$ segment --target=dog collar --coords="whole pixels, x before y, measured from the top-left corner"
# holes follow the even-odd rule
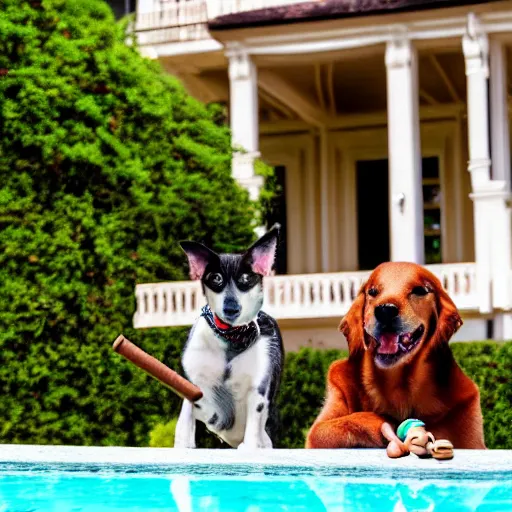
[[[227,330],[231,327],[230,325],[223,322],[217,315],[213,314],[213,319],[215,324],[217,328],[223,330]]]
[[[229,344],[230,350],[239,353],[245,350],[255,342],[259,334],[259,328],[256,321],[254,321],[248,324],[239,326],[230,326],[221,320],[213,313],[208,305],[205,305],[202,309],[201,314],[205,319],[209,326],[219,339]]]

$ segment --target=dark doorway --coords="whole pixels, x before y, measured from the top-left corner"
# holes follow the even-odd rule
[[[275,166],[275,183],[277,192],[274,196],[270,207],[266,217],[266,225],[268,229],[276,222],[281,225],[280,241],[278,246],[275,267],[276,274],[287,274],[287,226],[286,203],[286,168],[283,166]]]
[[[372,270],[381,263],[390,260],[390,243],[389,236],[388,159],[378,160],[358,161],[356,165],[357,189],[358,250],[359,270]]]

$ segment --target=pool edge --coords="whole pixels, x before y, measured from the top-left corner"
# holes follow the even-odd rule
[[[463,472],[512,472],[512,450],[456,450],[454,459],[447,461],[437,461],[433,459],[420,459],[413,455],[398,459],[389,459],[383,449],[350,449],[328,450],[282,449],[252,451],[203,449],[187,450],[167,448],[112,447],[53,445],[0,445],[0,463],[28,463],[51,464],[59,463],[74,464],[108,464],[129,466],[136,465],[193,465],[216,464],[237,466],[244,465],[314,467],[326,467],[344,469],[359,467],[382,470],[388,468],[393,469],[437,471],[443,468]]]

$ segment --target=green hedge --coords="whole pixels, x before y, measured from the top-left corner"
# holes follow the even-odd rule
[[[217,106],[205,106],[187,94],[180,82],[165,72],[159,63],[142,58],[135,47],[126,46],[126,22],[117,25],[110,8],[104,0],[1,0],[0,15],[0,418],[0,442],[147,445],[149,431],[157,422],[175,414],[178,401],[111,352],[111,343],[122,330],[157,356],[175,361],[185,335],[178,330],[129,331],[135,306],[135,283],[187,279],[188,265],[178,240],[193,238],[222,251],[241,250],[254,240],[253,228],[260,216],[260,207],[232,177],[230,133]],[[268,173],[265,165],[259,164],[259,172]]]
[[[459,342],[451,344],[455,358],[467,375],[475,381],[480,389],[482,409],[484,417],[485,438],[488,449],[512,449],[512,342],[505,343],[489,342]],[[282,448],[303,448],[305,435],[321,408],[325,392],[326,373],[331,363],[337,359],[346,357],[346,352],[334,350],[321,350],[303,349],[298,352],[287,354],[279,401],[279,405],[282,423],[281,433],[278,446]],[[201,430],[198,446],[223,447]]]
[[[17,385],[17,393],[4,393],[0,398],[0,409],[3,413],[1,442],[20,443],[145,446],[172,446],[172,438],[166,439],[166,433],[172,436],[172,425],[164,425],[176,419],[182,404],[178,397],[112,351],[97,352],[94,347],[82,346],[75,350],[71,348],[66,367],[74,356],[77,360],[76,365],[82,364],[80,381],[66,383],[60,359],[57,354],[40,354],[40,365],[21,373],[18,366],[11,376],[11,389]],[[489,448],[512,449],[512,343],[474,342],[452,344],[454,355],[463,369],[479,385],[484,419],[486,444]],[[295,353],[287,353],[279,403],[282,427],[278,448],[303,448],[306,433],[321,408],[325,391],[325,379],[328,367],[334,360],[347,356],[345,352],[334,350],[315,350],[307,348]],[[187,334],[187,329],[149,330],[126,330],[125,334],[141,347],[173,368],[182,371],[179,361],[181,350]],[[198,423],[198,447],[227,448]],[[51,390],[51,396],[60,398],[60,402],[50,403],[34,396],[34,382],[39,382],[37,393],[45,394],[45,390]],[[34,380],[34,374],[44,374],[45,389],[40,388],[41,380]],[[113,340],[104,340],[109,346]],[[47,410],[54,407],[54,414]],[[85,392],[75,391],[83,387]]]
[[[453,342],[451,347],[457,362],[466,373],[480,388],[481,404],[484,417],[485,439],[488,448],[499,449],[512,449],[512,342],[505,343],[489,342]],[[286,365],[280,399],[280,406],[284,420],[284,428],[280,446],[290,448],[299,448],[304,446],[304,433],[311,425],[319,411],[324,396],[326,371],[331,362],[339,357],[346,357],[346,353],[334,351],[319,351],[307,349],[287,354]]]
[[[476,342],[472,343],[453,343],[452,346],[455,358],[467,375],[474,380],[480,389],[481,405],[484,418],[485,440],[487,448],[498,449],[512,449],[512,342],[503,343],[489,342]]]

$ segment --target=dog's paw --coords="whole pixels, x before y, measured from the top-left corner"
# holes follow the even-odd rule
[[[262,448],[267,449],[273,449],[273,446],[272,441],[268,435],[269,434],[264,433],[263,437]]]
[[[243,441],[245,442],[240,443],[240,444],[237,449],[243,451],[247,452],[261,449],[272,448],[271,444],[270,447],[266,445],[262,442],[248,442],[250,443]]]
[[[195,449],[196,447],[195,443],[193,440],[187,439],[175,439],[174,446],[174,448],[181,449]]]
[[[388,445],[386,449],[386,452],[389,458],[398,458],[406,456],[410,453],[408,449],[404,447],[403,443],[398,443],[395,441],[391,441]]]
[[[382,424],[381,430],[382,434],[390,443],[387,445],[386,452],[389,458],[398,458],[409,455],[409,451],[407,447],[396,435],[391,425],[386,422]]]
[[[264,449],[273,449],[272,441],[270,439],[267,434],[263,439],[256,442],[247,442],[245,441],[240,444],[237,449],[244,451],[250,451]]]

